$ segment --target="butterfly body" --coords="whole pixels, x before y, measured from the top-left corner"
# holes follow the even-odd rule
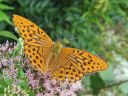
[[[52,47],[49,49],[51,49],[49,54],[48,55],[46,59],[48,60],[44,60],[48,62],[46,62],[47,68],[47,69],[45,73],[49,72],[49,71],[54,72],[54,70],[55,70],[57,66],[56,66],[59,60],[60,54],[62,50],[62,43],[61,45],[60,41],[56,41],[58,42],[54,42]],[[53,71],[51,71],[51,70],[52,70]]]
[[[25,18],[17,15],[14,15],[13,18],[13,22],[19,34],[22,38],[24,42],[24,52],[25,54],[31,62],[33,67],[37,70],[42,72],[43,74],[49,72],[50,72],[51,78],[54,78],[60,81],[65,81],[67,78],[69,82],[74,82],[82,79],[85,74],[92,73],[99,71],[104,70],[108,68],[108,64],[103,60],[97,56],[94,55],[86,51],[77,49],[75,48],[66,48],[62,47],[61,41],[53,42],[47,34],[40,28],[32,22]]]
[[[54,43],[53,48],[53,54],[54,56],[59,55],[62,49],[62,43],[61,45],[60,41],[58,41]]]

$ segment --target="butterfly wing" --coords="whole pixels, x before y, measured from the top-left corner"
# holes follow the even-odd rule
[[[53,46],[53,43],[49,36],[40,28],[36,25],[27,19],[23,17],[17,15],[13,15],[13,22],[16,29],[24,41],[24,51],[25,53],[32,63],[33,67],[34,67],[43,72],[46,72],[47,68],[46,70],[46,63],[45,63],[47,56],[50,51],[52,46]]]
[[[108,67],[108,63],[107,65],[105,61],[104,61],[98,57],[88,52],[81,50],[73,48],[63,48],[61,52],[60,57],[58,61],[58,64],[56,65],[59,65],[58,69],[57,69],[53,72],[52,76],[61,81],[64,81],[67,77],[69,82],[74,82],[78,80],[82,79],[82,77],[86,74],[95,72],[107,69]]]

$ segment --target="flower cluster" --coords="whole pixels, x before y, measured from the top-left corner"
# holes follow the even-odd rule
[[[77,96],[76,93],[77,91],[78,93],[78,90],[82,88],[81,81],[78,81],[74,83],[68,83],[68,81],[62,82],[60,82],[54,79],[50,79],[49,73],[45,74],[41,74],[38,72],[33,71],[35,72],[31,71],[33,70],[28,69],[26,72],[26,75],[28,78],[29,83],[28,83],[31,88],[36,91],[37,89],[39,90],[40,88],[44,88],[43,91],[38,91],[36,92],[36,96]]]
[[[18,83],[17,75],[18,73],[18,68],[15,67],[17,63],[18,63],[21,57],[17,55],[18,56],[12,56],[11,52],[12,54],[13,50],[17,49],[16,48],[16,46],[11,43],[9,43],[8,40],[5,44],[1,45],[0,46],[0,67],[2,71],[3,75],[2,73],[2,78],[7,79],[13,79],[13,83]]]
[[[67,80],[64,82],[60,82],[54,79],[51,79],[49,73],[43,74],[37,71],[32,68],[30,63],[28,59],[27,61],[27,58],[23,56],[20,55],[22,54],[14,54],[16,55],[12,56],[13,51],[18,49],[14,44],[12,48],[12,43],[6,42],[5,44],[1,45],[0,46],[0,68],[2,71],[2,78],[7,79],[11,79],[13,81],[11,85],[10,87],[10,85],[6,88],[4,88],[4,95],[7,96],[12,94],[16,94],[16,95],[20,94],[20,96],[28,96],[28,95],[24,89],[22,92],[22,90],[19,85],[20,85],[21,82],[27,82],[28,88],[32,90],[36,96],[78,96],[75,94],[79,91],[78,90],[82,88],[81,83],[81,81],[78,81],[74,83],[68,83],[68,80]],[[22,78],[18,77],[19,71],[22,70],[27,79],[23,80]]]

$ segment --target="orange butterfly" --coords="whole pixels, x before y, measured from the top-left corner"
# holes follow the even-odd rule
[[[88,52],[81,50],[73,48],[63,48],[61,43],[59,41],[55,42],[53,42],[50,38],[43,30],[33,23],[23,17],[16,15],[14,15],[13,18],[13,22],[21,37],[23,38],[24,42],[24,51],[29,60],[32,62],[33,67],[42,72],[43,74],[49,71],[51,74],[52,79],[53,77],[60,81],[65,81],[65,80],[67,77],[69,82],[74,82],[80,80],[85,74],[92,73],[97,71],[104,70],[108,68],[108,64],[98,57]]]

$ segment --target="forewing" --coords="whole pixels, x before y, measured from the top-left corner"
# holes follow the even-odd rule
[[[88,52],[81,50],[73,48],[63,48],[59,58],[58,63],[59,67],[55,70],[52,76],[61,81],[65,81],[65,80],[67,77],[69,82],[74,82],[79,80],[82,79],[85,74],[92,73],[99,71],[104,70],[108,68],[108,64],[100,58]]]
[[[43,72],[45,72],[47,70],[46,67],[45,60],[50,50],[50,49],[53,45],[53,43],[49,36],[40,28],[36,25],[27,19],[23,17],[17,15],[13,15],[13,22],[16,30],[22,38],[24,41],[24,52],[30,60],[31,61],[33,66],[37,68],[39,70]]]

